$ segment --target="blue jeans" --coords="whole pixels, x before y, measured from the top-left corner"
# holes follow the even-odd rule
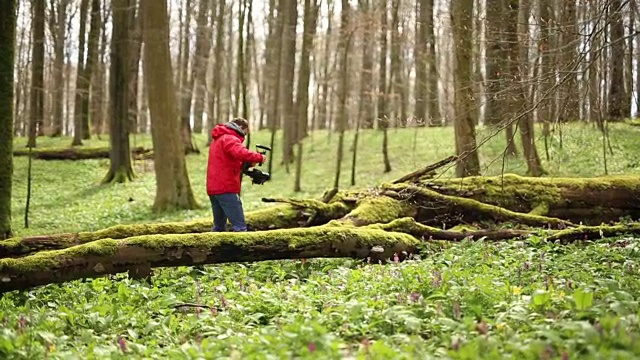
[[[231,223],[233,232],[247,231],[242,204],[239,195],[234,193],[224,193],[226,194],[212,195],[209,196],[212,208],[213,216],[213,224],[212,231],[217,232],[226,231],[227,218]]]

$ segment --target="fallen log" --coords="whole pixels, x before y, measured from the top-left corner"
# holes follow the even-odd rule
[[[0,293],[30,288],[41,285],[102,276],[125,272],[138,276],[148,274],[151,268],[285,259],[322,258],[348,257],[382,262],[397,255],[401,259],[417,251],[419,241],[410,235],[376,229],[315,227],[303,229],[290,229],[237,233],[215,233],[152,235],[137,236],[118,240],[107,238],[60,250],[43,251],[26,257],[0,259]]]
[[[32,149],[32,158],[40,160],[72,160],[105,159],[110,159],[110,148],[106,147],[97,148],[73,147],[74,148],[54,149]],[[143,159],[153,159],[154,157],[153,149],[146,149],[142,147],[136,147],[131,149],[131,154],[133,158],[138,160]],[[13,150],[13,156],[29,156],[29,150]],[[195,148],[185,149],[185,155],[194,154],[200,154],[200,150]]]
[[[494,205],[520,213],[527,213],[561,219],[579,224],[592,225],[616,222],[625,216],[635,220],[640,218],[640,176],[626,176],[622,175],[587,178],[564,178],[524,177],[512,174],[506,174],[502,176],[484,177],[480,176],[450,179],[429,179],[419,184],[441,194],[472,199],[484,203]]]
[[[110,159],[110,150],[108,147],[100,148],[94,148],[72,147],[74,148],[56,149],[32,149],[32,156],[34,159],[45,160],[75,160],[98,159]],[[131,154],[135,157],[143,156],[153,150],[136,147],[131,149]],[[13,151],[13,156],[29,156],[29,150],[16,150]]]

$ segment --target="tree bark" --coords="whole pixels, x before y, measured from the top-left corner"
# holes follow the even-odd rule
[[[12,236],[12,221],[11,210],[13,166],[12,150],[13,146],[13,119],[14,83],[15,37],[17,21],[16,10],[17,2],[13,0],[0,1],[0,169],[3,169],[0,173],[0,239],[6,239]]]
[[[141,0],[141,12],[143,20],[144,52],[144,71],[149,93],[149,103],[152,138],[154,146],[154,164],[157,186],[153,210],[157,212],[178,208],[185,209],[192,209],[197,207],[188,176],[184,152],[185,148],[180,136],[180,123],[172,72],[169,48],[169,21],[166,3],[154,0]],[[153,76],[154,72],[164,73],[165,77]]]

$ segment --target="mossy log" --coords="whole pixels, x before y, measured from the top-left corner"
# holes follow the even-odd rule
[[[76,160],[99,159],[110,159],[110,150],[108,147],[100,148],[92,148],[72,147],[74,148],[56,149],[32,149],[32,156],[34,159],[45,160]],[[143,156],[152,151],[149,149],[145,149],[142,147],[136,147],[131,149],[131,152],[134,157],[138,157]],[[29,156],[29,150],[13,150],[13,156]]]
[[[480,176],[454,179],[430,179],[420,184],[441,194],[472,199],[484,203],[498,206],[516,212],[550,217],[587,225],[598,225],[602,223],[617,222],[623,217],[635,219],[640,218],[640,176],[623,175],[588,178],[538,178],[524,177],[512,174],[505,174],[504,176],[484,177]]]
[[[411,235],[368,228],[346,228],[314,227],[301,229],[285,229],[238,233],[203,233],[136,236],[118,240],[107,238],[60,250],[43,251],[26,257],[0,259],[0,293],[42,285],[128,272],[137,277],[147,276],[153,268],[162,267],[287,259],[348,257],[383,262],[396,256],[401,259],[417,251],[420,242]]]

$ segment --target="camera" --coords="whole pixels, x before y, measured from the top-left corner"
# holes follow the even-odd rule
[[[253,184],[257,184],[261,185],[270,180],[272,176],[268,172],[264,172],[256,168],[250,168],[250,163],[244,162],[242,168],[242,172],[251,178]],[[271,151],[270,147],[264,145],[256,144],[256,151],[266,156],[267,151]],[[262,163],[258,165],[262,167]]]

